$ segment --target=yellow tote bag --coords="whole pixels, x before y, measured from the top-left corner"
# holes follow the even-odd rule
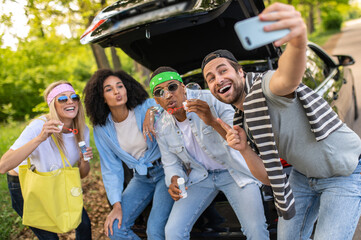
[[[51,136],[59,149],[63,164],[63,168],[58,169],[50,172],[40,172],[30,170],[30,161],[28,157],[28,165],[19,166],[19,177],[22,194],[24,199],[23,216],[23,224],[29,226],[57,233],[64,233],[77,228],[81,221],[83,205],[83,197],[79,171],[78,167],[72,167],[59,146],[54,136]],[[66,161],[70,167],[64,166]]]

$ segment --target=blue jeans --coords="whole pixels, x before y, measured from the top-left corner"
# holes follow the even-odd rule
[[[12,202],[12,207],[18,214],[21,218],[23,215],[23,199],[20,186],[19,180],[17,176],[13,176],[7,175],[8,182],[8,186]],[[90,220],[85,209],[83,208],[82,216],[82,220],[80,224],[76,229],[76,240],[91,240],[91,225]],[[47,231],[32,227],[29,227],[37,237],[41,240],[58,240],[59,238],[57,234],[52,232]]]
[[[194,224],[203,211],[208,207],[219,192],[220,190],[224,193],[237,216],[242,226],[242,230],[249,240],[255,239],[262,240],[269,239],[269,235],[265,218],[260,189],[256,184],[249,184],[241,188],[235,182],[227,170],[214,170],[209,172],[208,177],[200,182],[190,186],[187,191],[188,195],[187,198],[181,199],[175,202],[170,215],[165,229],[166,233],[166,239],[171,240],[182,240],[190,238],[190,233]]]
[[[293,218],[289,220],[279,219],[277,235],[279,240],[299,240],[310,239],[313,229],[314,223],[317,221],[314,237],[315,240],[341,239],[343,240],[352,239],[360,217],[361,211],[361,160],[353,173],[349,176],[334,177],[322,179],[312,178],[308,178],[294,169],[292,171],[289,179],[293,192],[295,198],[296,214]]]
[[[131,229],[135,221],[151,201],[153,200],[151,211],[147,223],[147,240],[160,240],[165,239],[164,229],[170,212],[174,202],[170,196],[164,179],[164,172],[162,166],[156,166],[148,169],[148,175],[140,175],[135,172],[133,177],[124,191],[122,195],[122,214],[123,212],[121,228],[118,230],[118,220],[115,220],[113,224],[113,235],[109,237],[112,239],[132,239],[141,240]]]

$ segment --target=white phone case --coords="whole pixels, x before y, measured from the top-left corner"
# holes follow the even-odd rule
[[[260,21],[258,16],[237,22],[234,26],[235,31],[243,46],[247,50],[252,50],[259,47],[266,45],[275,41],[282,38],[287,35],[290,31],[289,29],[285,29],[268,32],[265,32],[263,29],[264,26],[274,23],[276,21]]]

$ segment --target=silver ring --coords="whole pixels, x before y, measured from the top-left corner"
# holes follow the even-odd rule
[[[145,131],[144,134],[149,134],[149,132],[147,131]]]

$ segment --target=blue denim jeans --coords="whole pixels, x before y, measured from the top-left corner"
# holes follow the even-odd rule
[[[361,211],[361,160],[353,173],[349,176],[334,177],[322,179],[312,178],[308,178],[294,169],[292,171],[289,179],[293,192],[295,198],[296,214],[293,218],[289,220],[279,219],[277,235],[279,240],[303,240],[310,239],[313,229],[314,223],[317,221],[316,227],[313,239],[318,240],[328,240],[341,239],[343,240],[352,239],[360,217]]]
[[[264,213],[260,189],[256,184],[248,184],[241,188],[235,182],[227,170],[214,170],[209,172],[208,177],[200,182],[190,186],[187,191],[187,198],[181,199],[175,202],[168,220],[165,231],[167,240],[182,240],[190,238],[190,233],[194,224],[203,211],[208,207],[219,192],[220,190],[224,193],[237,216],[242,226],[243,233],[251,240],[264,240],[269,239],[269,234]]]
[[[156,166],[148,169],[148,175],[140,175],[135,172],[133,177],[124,191],[122,195],[122,214],[123,212],[121,228],[118,230],[118,220],[115,220],[113,224],[113,235],[109,237],[112,239],[132,239],[141,240],[131,229],[134,223],[137,218],[152,200],[153,200],[151,211],[147,223],[147,240],[164,240],[165,236],[164,229],[170,212],[174,202],[170,196],[164,178],[164,172],[162,166]]]
[[[12,202],[12,207],[18,214],[21,218],[23,215],[23,199],[22,195],[19,181],[18,177],[14,176],[8,176],[8,186]],[[82,216],[82,220],[80,224],[76,229],[76,240],[91,240],[91,225],[90,220],[85,209],[83,208]],[[52,232],[47,231],[32,227],[29,227],[37,237],[41,240],[58,240],[59,238],[57,234]]]

